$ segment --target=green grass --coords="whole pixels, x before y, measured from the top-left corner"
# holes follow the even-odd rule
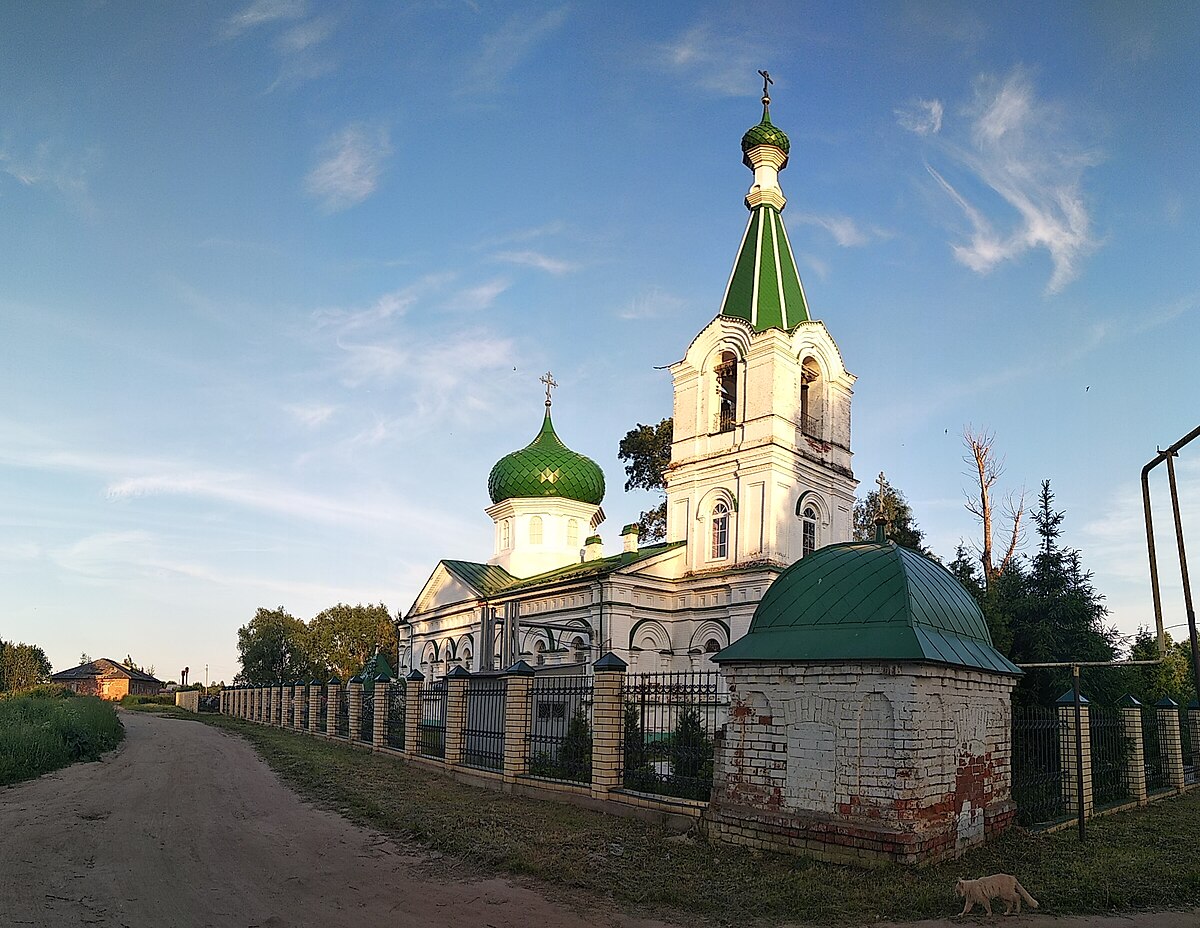
[[[120,699],[120,705],[124,708],[133,708],[145,705],[175,706],[175,698],[173,694],[163,695],[148,695],[142,694],[136,695],[128,694]]]
[[[208,716],[205,721],[246,737],[270,766],[303,795],[360,823],[458,859],[457,867],[478,873],[526,875],[579,892],[579,897],[608,898],[625,907],[724,924],[781,923],[849,924],[950,916],[962,908],[952,895],[954,880],[1002,872],[1015,873],[1047,913],[1058,915],[1200,906],[1200,871],[1188,849],[1200,846],[1200,792],[1091,822],[1084,845],[1072,831],[1049,835],[1015,831],[961,859],[920,870],[891,867],[863,870],[699,840],[672,840],[660,827],[557,803],[528,799],[466,785],[400,760],[223,716]]]
[[[31,778],[81,760],[96,760],[103,753],[117,746],[124,736],[124,730],[112,705],[94,697],[63,697],[57,694],[39,693],[33,695],[10,696],[0,700],[0,786]]]

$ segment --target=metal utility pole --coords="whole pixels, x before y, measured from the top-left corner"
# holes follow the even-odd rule
[[[1194,608],[1192,602],[1177,487],[1174,474],[1173,458],[1177,456],[1178,451],[1200,435],[1200,425],[1165,450],[1159,450],[1157,455],[1143,467],[1141,477],[1153,600],[1159,641],[1160,656],[1165,656],[1165,639],[1152,518],[1149,484],[1149,472],[1161,463],[1166,460],[1170,486],[1186,611],[1188,621],[1194,679],[1198,694],[1200,691],[1200,654]]]

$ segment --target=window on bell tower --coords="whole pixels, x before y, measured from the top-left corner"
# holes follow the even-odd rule
[[[728,558],[729,540],[729,505],[722,501],[716,503],[713,508],[712,519],[712,560]]]
[[[719,362],[714,370],[717,404],[714,426],[714,432],[732,431],[737,418],[737,358],[733,352],[726,350],[721,353]]]
[[[817,546],[817,525],[818,517],[815,507],[809,505],[804,510],[802,516],[802,556],[807,556],[815,551]]]
[[[803,362],[801,373],[800,400],[800,419],[799,423],[802,433],[811,437],[820,439],[822,435],[822,391],[820,367],[814,359],[810,357]]]

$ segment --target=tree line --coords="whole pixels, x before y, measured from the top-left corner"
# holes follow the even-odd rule
[[[1124,635],[1109,622],[1109,612],[1080,551],[1062,543],[1065,511],[1056,509],[1051,481],[1045,478],[1031,512],[1023,491],[1002,494],[1003,460],[997,451],[993,432],[968,428],[963,430],[964,459],[971,484],[964,504],[978,526],[975,542],[961,541],[946,566],[974,596],[987,622],[994,646],[1016,664],[1157,659],[1159,655],[1156,637],[1145,626],[1132,636]],[[1111,705],[1127,692],[1149,706],[1168,696],[1183,706],[1196,697],[1188,643],[1169,641],[1163,663],[1149,667],[1084,668],[1082,676],[1086,695],[1101,705]],[[660,505],[641,514],[642,537],[653,542],[665,538],[665,478],[670,462],[672,419],[653,425],[639,424],[621,440],[617,457],[625,462],[626,490],[643,489],[663,495]],[[903,492],[884,480],[882,492],[877,487],[856,501],[853,514],[853,538],[866,542],[875,538],[876,520],[882,512],[889,540],[941,562],[925,543],[925,537]],[[1071,685],[1070,669],[1028,669],[1014,695],[1018,705],[1049,705]],[[1033,529],[1035,549],[1023,553],[1029,521]]]
[[[340,603],[320,612],[308,622],[293,616],[282,606],[273,609],[259,608],[253,618],[238,630],[238,647],[241,670],[234,679],[235,684],[257,686],[311,679],[327,680],[333,674],[343,681],[357,673],[378,650],[392,660],[397,653],[398,639],[393,617],[384,603],[352,606]]]
[[[8,642],[0,640],[0,692],[23,690],[47,682],[52,672],[51,664],[42,648],[32,644]]]

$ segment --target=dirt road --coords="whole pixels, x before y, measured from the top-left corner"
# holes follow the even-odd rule
[[[244,928],[410,926],[467,926],[575,928],[604,925],[650,928],[664,923],[626,918],[612,912],[579,912],[553,897],[504,880],[439,881],[429,852],[406,847],[302,802],[242,741],[203,724],[122,712],[128,735],[122,747],[99,763],[80,764],[0,792],[0,926],[104,926],[136,928]]]
[[[414,926],[480,928],[594,928],[680,928],[666,923],[627,917],[608,908],[586,910],[571,905],[555,887],[536,889],[501,879],[479,880],[455,874],[455,864],[419,847],[408,847],[302,802],[241,740],[203,724],[123,712],[128,735],[122,748],[99,763],[82,764],[0,791],[0,927],[84,925],[141,928],[246,928]],[[1197,913],[1165,913],[1132,918],[1056,919],[1044,916],[991,920],[1031,928],[1196,928],[1200,923]],[[919,928],[947,928],[963,922],[924,922]]]

